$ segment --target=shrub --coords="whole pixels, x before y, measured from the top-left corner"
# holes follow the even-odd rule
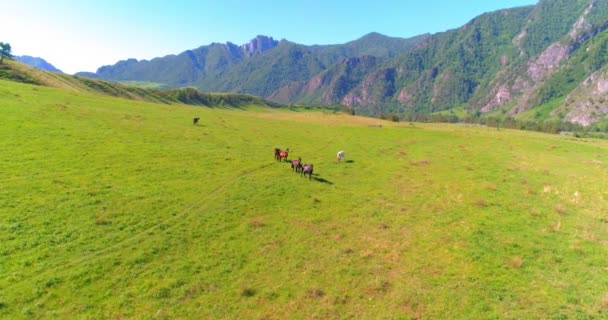
[[[251,297],[255,295],[256,294],[256,290],[252,288],[248,287],[244,287],[241,292],[241,296],[246,297]]]

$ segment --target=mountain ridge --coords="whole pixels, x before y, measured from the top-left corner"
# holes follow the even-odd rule
[[[39,57],[35,57],[27,55],[24,55],[20,56],[15,56],[14,59],[35,68],[42,70],[62,73],[62,71],[51,64],[44,59]]]
[[[248,42],[239,46],[230,42],[209,44],[174,55],[169,55],[148,60],[127,59],[119,61],[115,64],[100,67],[95,73],[85,72],[76,73],[76,75],[112,81],[145,81],[164,84],[168,88],[192,86],[204,91],[227,91],[269,96],[282,86],[294,81],[304,81],[344,58],[355,57],[373,54],[378,57],[388,59],[412,48],[429,35],[423,35],[405,39],[385,36],[378,33],[370,33],[360,38],[341,45],[317,45],[309,46],[295,43],[284,39],[277,41],[271,37],[259,35]],[[286,78],[277,79],[277,72]],[[244,83],[243,76],[249,79],[250,83]],[[271,83],[264,87],[264,82]]]
[[[406,39],[389,37],[373,32],[345,44],[308,46],[259,35],[241,47],[230,43],[204,46],[175,55],[146,61],[128,60],[100,68],[97,73],[84,75],[113,81],[132,80],[161,83],[169,88],[192,86],[204,91],[220,91],[255,94],[281,103],[343,105],[361,114],[378,115],[390,113],[433,113],[458,108],[465,109],[467,113],[540,120],[564,120],[586,125],[608,120],[607,98],[603,90],[584,90],[586,81],[603,87],[607,65],[608,0],[541,0],[535,5],[504,9],[479,15],[461,27],[430,35],[426,34]],[[581,92],[594,92],[594,103],[585,103]],[[569,63],[575,57],[579,64]]]

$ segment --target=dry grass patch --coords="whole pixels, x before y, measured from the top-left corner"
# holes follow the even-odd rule
[[[362,253],[361,257],[366,259],[370,259],[374,257],[374,252],[370,250],[366,250],[366,251]]]
[[[558,204],[555,206],[555,210],[558,214],[562,215],[565,215],[567,212],[566,207],[562,204]]]
[[[367,287],[365,291],[366,291],[367,294],[376,295],[381,294],[385,294],[390,290],[391,286],[390,282],[386,280],[378,280],[377,282],[372,285]]]
[[[259,218],[255,218],[249,222],[249,226],[253,229],[258,229],[266,226],[266,224],[263,219]]]
[[[482,208],[487,207],[488,205],[487,201],[486,201],[483,199],[478,199],[474,202],[475,206]]]
[[[537,208],[533,208],[530,210],[530,214],[533,216],[537,217],[541,215],[541,211]]]
[[[106,213],[105,213],[102,211],[98,212],[97,212],[95,216],[95,224],[98,225],[107,225],[111,224],[111,221],[107,218]]]
[[[513,269],[518,269],[522,267],[524,262],[523,263],[523,259],[519,257],[510,257],[505,260],[505,265],[510,268]]]
[[[608,293],[605,293],[601,299],[600,299],[599,303],[599,307],[603,310],[608,311]]]
[[[561,228],[561,222],[559,219],[557,222],[551,225],[551,230],[554,232],[559,232]]]
[[[354,250],[351,248],[344,248],[346,249],[342,250],[342,253],[348,255],[354,253]]]
[[[308,298],[317,299],[321,298],[325,296],[325,292],[321,289],[319,288],[315,288],[313,289],[309,289],[306,294]]]
[[[487,190],[496,191],[497,189],[497,185],[493,183],[486,183],[486,186],[485,186]]]
[[[426,165],[430,164],[430,160],[426,159],[421,160],[417,161],[413,160],[410,162],[410,164],[415,166]]]

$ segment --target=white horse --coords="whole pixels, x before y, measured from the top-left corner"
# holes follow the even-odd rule
[[[340,160],[344,159],[345,155],[344,151],[339,151],[337,154],[337,161],[342,161]]]

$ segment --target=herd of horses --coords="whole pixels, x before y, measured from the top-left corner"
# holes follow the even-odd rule
[[[301,158],[290,161],[292,170],[296,172],[296,173],[300,173],[300,176],[304,176],[309,175],[309,179],[310,181],[313,173],[313,164],[303,164]],[[275,160],[280,162],[284,161],[288,162],[289,147],[285,150],[281,150],[280,148],[275,148]]]
[[[313,164],[303,164],[301,158],[290,161],[292,170],[304,177],[308,174],[311,181],[314,170]],[[284,159],[286,163],[288,160],[289,148],[282,150],[279,148],[275,148],[274,156],[277,161],[282,162]],[[344,151],[339,151],[337,155],[337,160],[340,161],[344,158]],[[200,117],[194,117],[193,120],[193,125],[197,125],[199,123]]]
[[[292,170],[296,172],[296,173],[300,173],[300,176],[304,176],[309,175],[309,180],[311,180],[314,168],[313,164],[304,164],[301,158],[289,161],[288,159],[289,148],[282,150],[279,148],[275,148],[274,156],[277,161],[281,162],[285,161],[286,162],[290,161]],[[337,154],[337,161],[340,161],[344,159],[345,155],[344,151],[339,151]]]

